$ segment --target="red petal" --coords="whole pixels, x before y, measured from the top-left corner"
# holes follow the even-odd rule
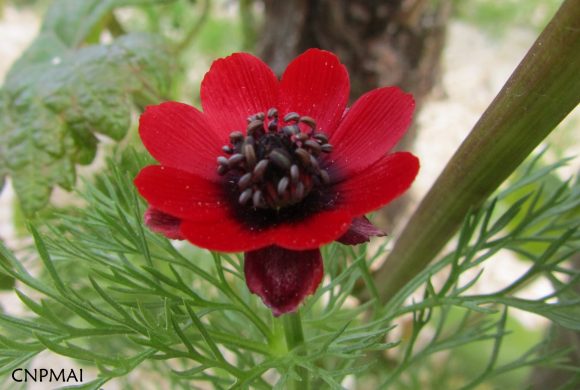
[[[370,237],[375,236],[386,236],[387,234],[372,224],[366,217],[363,216],[353,219],[352,223],[348,231],[340,237],[337,241],[343,244],[348,245],[355,245],[370,241]]]
[[[406,191],[410,186],[414,180],[419,170],[419,161],[413,154],[406,152],[398,152],[384,157],[367,169],[337,185],[337,191],[341,197],[341,203],[354,215],[362,215],[385,205]]]
[[[216,169],[217,165],[216,160],[217,156],[222,154],[220,149],[223,144],[213,131],[202,113],[193,107],[185,104],[174,102],[167,102],[156,106],[149,106],[141,116],[139,130],[142,141],[152,156],[164,166],[176,168],[196,174],[210,180],[217,179]]]
[[[288,250],[275,246],[271,246],[266,248],[245,253],[244,271],[248,287],[251,292],[260,296],[266,306],[271,308],[274,315],[278,316],[282,314],[295,311],[304,299],[315,292],[323,277],[323,261],[319,250],[295,251]]]
[[[203,223],[192,221],[183,221],[181,231],[187,240],[200,247],[223,252],[237,252],[254,250],[271,245],[275,245],[289,249],[295,250],[314,249],[333,241],[347,230],[353,216],[343,211],[329,211],[318,213],[302,221],[263,229],[251,228],[239,222],[232,217],[225,217],[221,219]]]
[[[328,157],[329,164],[333,177],[347,177],[370,166],[386,154],[400,139],[405,133],[411,122],[414,109],[414,101],[412,95],[406,94],[396,87],[387,87],[373,90],[359,98],[350,109],[336,131],[331,135],[330,142],[334,147],[334,151]]]
[[[333,53],[317,49],[309,49],[291,62],[282,77],[280,85],[280,109],[284,115],[289,112],[296,112],[302,115],[308,115],[315,119],[319,130],[329,135],[337,128],[347,103],[350,89],[349,78],[346,68]]]
[[[144,217],[144,222],[147,227],[154,232],[162,234],[170,239],[183,240],[185,239],[180,231],[181,220],[168,214],[151,207],[146,210]]]
[[[204,78],[201,85],[201,99],[204,112],[217,130],[222,140],[227,140],[228,135],[235,130],[245,130],[247,126],[246,117],[261,112],[265,112],[270,108],[275,107],[278,102],[278,80],[270,68],[261,60],[247,53],[237,53],[225,58],[216,60]]]
[[[353,215],[342,210],[334,210],[332,211],[320,212],[312,216],[305,220],[281,226],[272,231],[273,238],[272,243],[285,248],[296,250],[317,248],[335,240],[347,231],[350,225]]]
[[[225,212],[224,204],[221,200],[222,196],[222,191],[219,185],[187,172],[168,167],[158,166],[148,166],[142,169],[134,181],[135,185],[140,193],[152,207],[180,219],[209,220],[222,218]]]

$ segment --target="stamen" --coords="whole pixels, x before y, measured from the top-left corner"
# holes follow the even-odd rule
[[[256,119],[249,123],[247,129],[247,133],[248,135],[252,135],[255,131],[261,128],[263,128],[264,122],[261,120]]]
[[[245,188],[249,187],[252,182],[252,173],[246,173],[239,179],[238,184],[239,188],[242,190],[247,189]]]
[[[297,165],[295,164],[293,164],[290,169],[290,173],[293,185],[294,183],[295,185],[298,181],[299,177],[299,169]]]
[[[320,133],[316,133],[318,134],[313,135],[313,139],[314,138],[320,142],[321,144],[325,144],[328,143],[328,139],[325,134]]]
[[[282,196],[288,187],[289,183],[289,180],[287,176],[284,176],[278,183],[277,189],[280,196]]]
[[[248,168],[253,169],[256,164],[256,156],[255,152],[254,147],[252,144],[246,143],[243,147],[243,154],[245,158],[248,165]]]
[[[252,198],[253,193],[252,189],[248,188],[242,192],[239,198],[239,203],[243,205],[247,203],[248,202],[250,198]]]
[[[316,126],[316,123],[314,119],[308,116],[303,116],[301,117],[300,117],[299,121],[306,124],[307,125],[313,130],[315,130]]]
[[[253,173],[255,183],[256,182],[260,181],[262,178],[269,164],[269,160],[261,160],[255,167]]]
[[[304,142],[304,145],[309,147],[315,156],[318,156],[321,150],[321,147],[319,143],[315,141],[311,140],[308,140]]]
[[[315,188],[330,184],[330,177],[327,171],[321,168],[318,158],[322,153],[330,153],[333,149],[326,135],[316,131],[316,122],[312,117],[302,116],[295,112],[290,112],[283,116],[284,126],[279,126],[279,111],[275,108],[270,108],[266,113],[260,112],[247,118],[248,123],[245,133],[233,130],[230,134],[230,145],[223,145],[222,151],[226,156],[217,157],[217,173],[222,176],[228,174],[228,178],[233,178],[239,192],[238,203],[245,207],[280,209],[303,201]]]
[[[244,138],[244,136],[242,132],[238,131],[233,131],[235,132],[230,133],[230,142],[235,145],[237,143],[243,140]]]
[[[243,161],[244,161],[244,157],[242,154],[236,153],[229,158],[228,163],[228,167],[231,169],[235,167]]]
[[[300,119],[300,115],[294,112],[293,112],[286,114],[283,119],[285,123],[286,122],[292,122],[297,121]]]
[[[270,160],[271,161],[276,165],[281,168],[285,170],[289,169],[291,165],[291,160],[285,154],[282,149],[277,148],[272,151],[269,156]]]
[[[295,150],[295,153],[298,157],[302,164],[302,165],[306,167],[310,165],[310,153],[304,149],[303,148],[299,148]]]
[[[295,138],[300,141],[305,141],[309,139],[309,135],[305,133],[298,133]]]
[[[265,206],[263,204],[262,191],[260,190],[256,190],[254,193],[252,198],[254,207],[261,207]]]
[[[321,150],[326,153],[328,153],[332,152],[333,148],[334,147],[330,144],[326,143],[326,144],[321,145]]]

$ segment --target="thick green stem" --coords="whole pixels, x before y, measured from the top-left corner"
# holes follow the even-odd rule
[[[304,348],[304,335],[299,310],[294,313],[286,314],[282,316],[282,320],[286,341],[288,352],[296,348],[300,347]],[[300,381],[292,379],[289,379],[287,388],[293,390],[307,390],[310,388],[308,371],[302,367],[298,367],[297,372],[300,377]]]
[[[455,154],[409,221],[383,266],[376,274],[376,279],[382,301],[387,302],[434,258],[454,234],[471,208],[480,205],[493,192],[580,101],[580,0],[566,0],[471,132]]]

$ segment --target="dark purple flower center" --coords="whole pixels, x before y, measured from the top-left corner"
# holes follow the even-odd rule
[[[252,206],[259,209],[280,209],[302,202],[315,188],[329,184],[330,179],[328,172],[320,166],[319,157],[324,153],[329,153],[333,150],[325,134],[316,131],[316,124],[313,118],[292,112],[283,117],[283,127],[279,123],[278,109],[272,108],[266,114],[262,112],[248,117],[248,124],[245,137],[241,131],[233,131],[230,135],[230,144],[223,146],[222,150],[227,156],[218,156],[218,174],[226,176],[235,183],[238,204]]]

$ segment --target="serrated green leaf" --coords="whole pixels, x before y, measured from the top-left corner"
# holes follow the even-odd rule
[[[167,89],[172,61],[164,42],[157,36],[145,34],[127,34],[107,45],[95,45],[80,47],[81,43],[114,7],[127,3],[121,0],[91,1],[59,0],[49,9],[40,34],[9,72],[0,93],[0,183],[8,174],[12,177],[15,189],[25,213],[32,214],[44,206],[48,201],[52,188],[57,185],[69,190],[75,185],[75,164],[88,164],[95,158],[98,141],[96,134],[101,134],[116,140],[122,139],[130,128],[132,106],[158,101]]]

